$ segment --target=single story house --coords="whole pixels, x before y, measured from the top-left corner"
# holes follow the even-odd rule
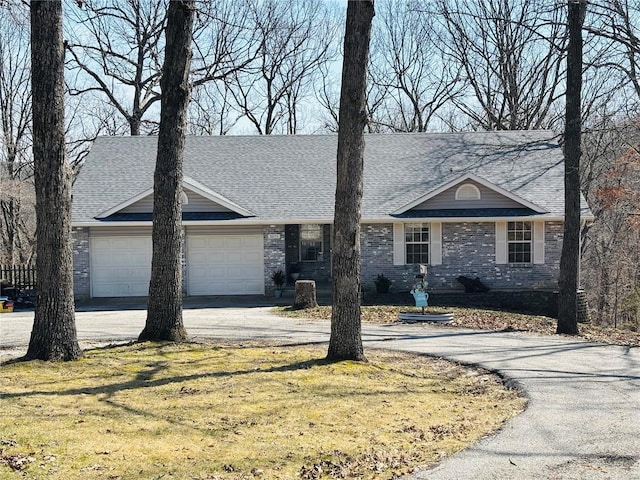
[[[430,291],[461,291],[457,276],[477,277],[495,291],[557,289],[564,220],[563,154],[556,135],[548,130],[502,132],[366,134],[362,215],[362,285],[371,288],[378,273],[392,279],[394,290],[409,290],[414,283],[417,265],[426,264]],[[186,143],[183,186],[184,270],[184,295],[224,295],[267,294],[273,289],[270,279],[272,271],[299,269],[302,278],[331,282],[331,251],[335,188],[337,135],[294,135],[290,136],[189,136]],[[73,187],[74,278],[76,295],[90,297],[147,296],[150,272],[153,180],[157,137],[101,137],[96,140]],[[593,218],[585,203],[583,213],[585,221]]]

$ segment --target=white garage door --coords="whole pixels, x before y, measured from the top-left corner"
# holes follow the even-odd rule
[[[263,235],[187,235],[188,281],[188,295],[227,295],[264,294],[263,254],[264,250]]]
[[[91,239],[91,284],[93,297],[110,297],[147,296],[149,286],[152,252],[151,236],[113,236],[111,237],[96,237]]]

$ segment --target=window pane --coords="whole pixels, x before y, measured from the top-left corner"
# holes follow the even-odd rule
[[[405,259],[407,264],[428,263],[429,241],[429,224],[414,223],[414,224],[405,224],[405,250],[406,254]]]
[[[319,253],[323,251],[323,226],[319,224],[302,224],[299,228],[300,244],[299,242],[300,250],[300,261],[318,261]]]
[[[322,250],[322,243],[318,242],[308,241],[302,240],[300,244],[300,257],[302,261],[317,261],[319,252],[323,251]]]
[[[413,240],[413,233],[414,229],[412,225],[411,224],[407,224],[406,226],[405,224],[405,241],[408,242],[412,242]]]
[[[532,222],[508,222],[508,231],[507,235],[508,247],[508,255],[510,263],[531,263],[532,239]]]
[[[509,243],[509,263],[530,263],[531,259],[531,243]]]
[[[317,240],[322,241],[322,226],[318,224],[305,224],[300,226],[300,238],[304,240]]]

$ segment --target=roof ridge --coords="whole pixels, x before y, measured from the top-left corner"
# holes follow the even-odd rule
[[[528,130],[499,130],[443,132],[436,131],[418,132],[383,132],[365,133],[365,137],[405,136],[456,136],[465,135],[469,136],[493,134],[494,135],[520,135],[528,133],[544,133],[558,135],[552,129],[530,129]],[[186,138],[226,138],[234,139],[251,138],[296,138],[309,137],[313,138],[330,137],[337,137],[338,133],[294,134],[277,134],[263,135],[257,134],[200,135],[192,134],[186,135]],[[159,135],[99,135],[95,139],[102,139],[106,138],[113,139],[157,139]]]

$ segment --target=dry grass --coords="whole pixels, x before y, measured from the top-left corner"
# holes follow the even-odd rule
[[[557,321],[549,317],[498,311],[467,308],[445,307],[428,307],[431,312],[454,312],[454,321],[440,326],[452,328],[456,327],[498,331],[505,330],[522,331],[546,335],[555,335]],[[579,324],[580,337],[591,341],[619,345],[640,346],[640,333],[624,329],[590,324]],[[378,306],[362,306],[362,321],[370,323],[397,323],[399,311],[420,313],[421,309],[414,307],[382,305]],[[280,315],[302,318],[319,319],[331,319],[331,306],[321,306],[317,308],[297,311],[287,307],[275,307],[274,312]]]
[[[0,432],[0,478],[66,479],[200,479],[391,478],[454,453],[495,429],[523,409],[525,400],[486,372],[470,370],[439,360],[405,354],[368,350],[369,363],[346,362],[328,363],[323,360],[326,346],[239,346],[212,344],[138,344],[88,351],[80,361],[60,364],[33,362],[6,364],[1,367]]]

